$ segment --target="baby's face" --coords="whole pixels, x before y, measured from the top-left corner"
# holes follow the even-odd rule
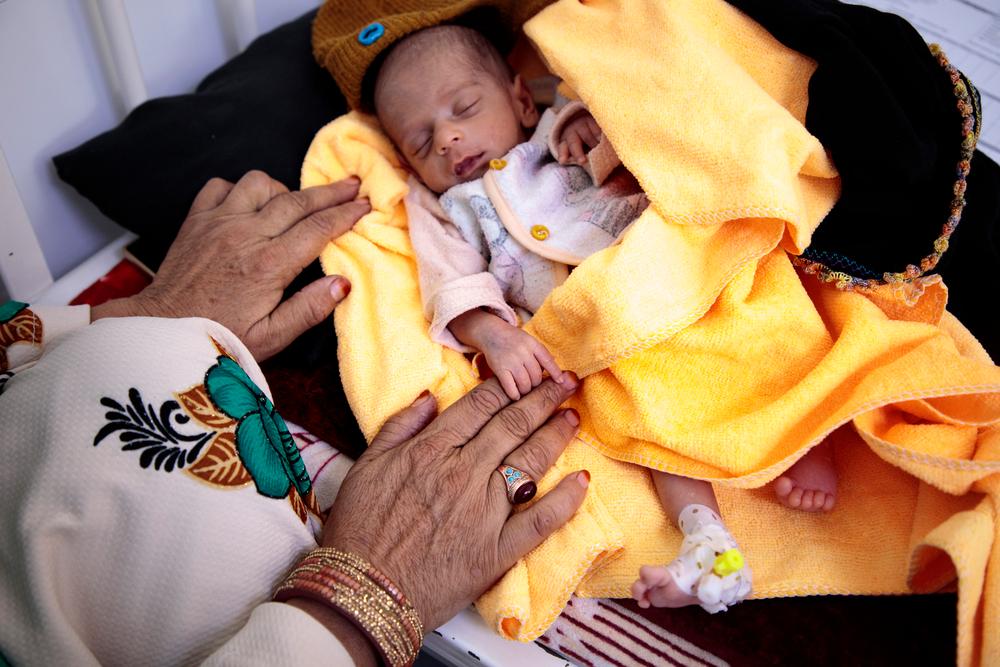
[[[440,193],[455,185],[481,177],[487,171],[491,159],[501,157],[525,140],[524,129],[537,123],[537,113],[526,86],[518,79],[505,85],[493,77],[446,54],[429,54],[420,60],[397,64],[380,84],[381,92],[376,101],[380,121],[401,154],[430,190]]]

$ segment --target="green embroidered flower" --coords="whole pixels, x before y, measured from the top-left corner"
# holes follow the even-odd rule
[[[212,401],[219,410],[238,422],[235,436],[239,457],[255,482],[258,492],[268,497],[281,498],[286,497],[292,483],[302,497],[311,490],[311,482],[299,452],[283,420],[268,399],[236,362],[225,356],[219,356],[217,364],[207,371],[205,385]]]
[[[11,300],[0,305],[0,324],[6,323],[15,317],[18,313],[27,308],[29,304],[17,301]]]

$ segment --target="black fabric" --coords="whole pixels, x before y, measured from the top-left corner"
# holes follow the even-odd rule
[[[949,287],[948,308],[979,340],[995,362],[1000,362],[1000,321],[996,305],[1000,299],[1000,209],[1000,166],[978,150],[973,159],[967,180],[966,207],[961,222],[952,237],[949,250],[945,252],[937,269]]]
[[[810,83],[806,127],[824,144],[840,172],[843,188],[841,199],[816,231],[808,253],[818,260],[836,256],[879,277],[885,272],[900,272],[932,252],[934,243],[949,215],[961,139],[961,120],[950,80],[915,29],[902,18],[866,7],[829,0],[728,0],[785,45],[818,61]],[[990,307],[1000,292],[1000,238],[1000,168],[986,156],[977,152],[972,162],[963,216],[937,269],[949,287],[949,309],[973,332],[995,360],[1000,352],[1000,329]]]
[[[207,76],[192,94],[150,100],[133,110],[119,126],[53,159],[59,176],[92,202],[108,217],[142,237],[147,254],[142,258],[155,271],[199,190],[212,176],[234,181],[252,169],[262,170],[292,189],[298,189],[302,160],[315,133],[325,124],[346,111],[346,104],[330,75],[316,64],[311,52],[311,26],[315,10],[258,38],[241,54]]]

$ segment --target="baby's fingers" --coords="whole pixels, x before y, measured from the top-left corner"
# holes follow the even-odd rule
[[[495,376],[500,382],[501,386],[508,397],[514,400],[519,400],[522,393],[518,391],[518,386],[513,371],[507,368],[503,368],[495,372]]]
[[[569,151],[575,163],[583,163],[586,158],[586,152],[584,148],[580,134],[577,132],[569,132],[567,138],[567,142],[569,146]]]
[[[531,355],[525,364],[525,369],[527,372],[531,382],[532,387],[537,387],[542,381],[543,377],[541,365],[535,357]]]
[[[601,131],[595,120],[591,117],[588,117],[584,126],[585,130],[584,132],[586,144],[591,148],[596,147],[600,141],[601,135]]]
[[[570,159],[569,147],[565,139],[564,139],[558,143],[558,150],[557,161],[561,164],[567,164]]]
[[[550,376],[555,382],[562,383],[562,371],[552,356],[544,345],[538,342],[534,354],[535,358],[541,366]]]
[[[512,370],[517,387],[521,395],[524,395],[530,392],[532,388],[532,379],[525,364],[520,366],[515,366]]]

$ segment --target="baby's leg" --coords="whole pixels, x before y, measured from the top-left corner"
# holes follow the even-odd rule
[[[784,505],[791,508],[811,512],[830,512],[834,507],[837,483],[837,474],[834,466],[832,450],[829,444],[824,442],[812,449],[775,481],[773,487],[778,500]]]
[[[685,535],[679,557],[666,566],[642,566],[639,578],[632,586],[632,594],[640,606],[676,607],[698,604],[712,613],[723,610],[745,598],[751,590],[751,574],[749,568],[744,566],[742,557],[733,539],[723,524],[713,489],[709,483],[651,470],[655,487],[666,512]]]

